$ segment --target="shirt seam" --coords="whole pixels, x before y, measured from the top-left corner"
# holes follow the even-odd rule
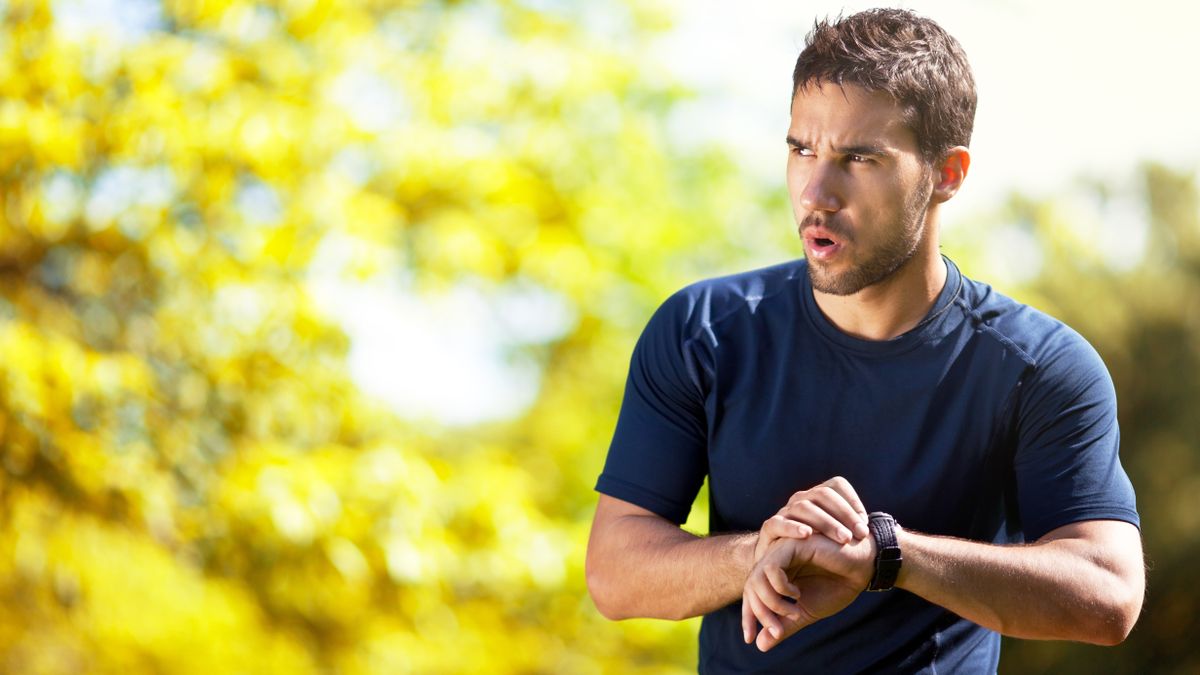
[[[1036,368],[1038,364],[1036,359],[1014,341],[986,322],[977,310],[967,305],[965,299],[956,299],[956,304],[960,304],[981,332],[992,337],[1004,346],[1013,350],[1031,368]]]
[[[770,293],[756,296],[737,296],[741,302],[716,318],[700,321],[700,325],[693,330],[683,341],[682,345],[685,346],[702,338],[703,333],[720,323],[737,314],[745,308],[752,299],[756,299],[760,305],[769,298],[773,298],[788,290],[788,283],[781,283],[779,288]],[[784,281],[793,283],[797,277],[789,275]]]
[[[713,327],[739,313],[753,300],[757,300],[757,306],[761,306],[764,301],[778,296],[788,290],[791,284],[797,277],[790,270],[777,289],[769,293],[755,296],[737,296],[740,301],[716,318],[700,321],[698,326],[685,337],[679,344],[680,354],[684,360],[689,377],[702,399],[706,396],[703,385],[688,354],[692,345],[701,341],[705,333],[714,334],[712,347],[713,351],[719,348],[719,342],[715,338]],[[713,289],[707,288],[704,293],[711,294]]]

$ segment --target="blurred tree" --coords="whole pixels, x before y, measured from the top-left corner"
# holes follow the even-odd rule
[[[9,672],[657,672],[694,663],[694,626],[651,622],[605,623],[584,591],[582,559],[596,476],[616,411],[631,343],[656,302],[686,280],[744,266],[768,248],[759,204],[719,153],[668,149],[662,127],[672,103],[687,94],[638,57],[666,17],[651,3],[548,4],[447,2],[174,0],[113,3],[111,15],[85,3],[9,0],[0,32],[0,623],[0,669]],[[353,281],[400,269],[414,294],[468,282],[489,289],[536,288],[567,303],[573,321],[560,339],[513,346],[541,364],[545,374],[536,404],[517,421],[457,431],[398,419],[355,389],[344,368],[348,339],[318,310],[307,285],[317,261],[329,259],[336,275]]]
[[[1200,591],[1192,579],[1191,563],[1200,553],[1200,416],[1196,416],[1196,402],[1200,400],[1200,185],[1196,174],[1149,163],[1137,169],[1135,183],[1126,187],[1090,181],[1071,193],[1042,201],[1015,196],[1005,209],[970,226],[970,232],[986,236],[1003,228],[1016,228],[1038,245],[1039,271],[1025,282],[1001,289],[1047,311],[1078,330],[1096,347],[1110,369],[1118,395],[1123,461],[1137,492],[1149,572],[1147,600],[1139,623],[1126,643],[1113,649],[1061,643],[1005,640],[1001,671],[1015,673],[1192,673],[1200,671],[1200,654],[1191,638],[1200,631]],[[1018,251],[1008,250],[1008,265],[1019,266]]]
[[[585,595],[582,560],[596,477],[612,429],[632,342],[658,301],[687,281],[795,255],[786,200],[741,183],[722,153],[671,147],[662,129],[674,104],[688,95],[641,57],[667,17],[652,3],[457,2],[395,3],[376,0],[127,0],[103,10],[75,1],[10,0],[0,6],[0,638],[0,672],[661,672],[695,667],[695,623],[604,622]],[[1008,289],[1081,329],[1109,361],[1121,396],[1126,461],[1139,492],[1152,571],[1148,612],[1128,644],[1112,651],[1026,641],[1007,645],[1004,666],[1018,671],[1193,670],[1196,591],[1184,575],[1199,538],[1195,400],[1198,340],[1197,198],[1194,177],[1148,166],[1143,197],[1150,213],[1146,257],[1129,265],[1097,245],[1087,213],[1108,213],[1109,188],[1095,186],[1091,211],[1017,198],[996,220],[1041,243],[1042,273]],[[455,429],[399,418],[357,390],[346,373],[347,338],[323,313],[310,292],[316,268],[352,283],[399,271],[404,293],[431,293],[464,284],[498,294],[538,290],[567,306],[570,323],[554,338],[513,340],[513,355],[537,362],[543,372],[536,402],[515,421]],[[968,272],[987,252],[956,253]],[[704,529],[703,499],[688,525]],[[995,224],[983,217],[962,240]]]

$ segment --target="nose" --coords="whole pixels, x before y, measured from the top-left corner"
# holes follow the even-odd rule
[[[841,203],[836,183],[835,168],[823,162],[813,162],[800,178],[798,201],[805,211],[812,212],[819,211],[834,212],[840,209]]]

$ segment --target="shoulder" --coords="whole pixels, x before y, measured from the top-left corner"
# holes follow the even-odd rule
[[[1064,322],[1040,310],[1003,295],[986,284],[964,278],[964,302],[978,330],[1001,342],[1025,361],[1030,379],[1039,383],[1071,388],[1101,384],[1109,390],[1112,386],[1107,370],[1100,356],[1085,338]]]
[[[806,260],[800,259],[771,266],[695,282],[677,291],[662,304],[651,320],[651,327],[667,324],[678,330],[684,339],[699,335],[731,317],[756,314],[765,306],[770,306],[782,300],[800,297],[793,292],[806,273]]]

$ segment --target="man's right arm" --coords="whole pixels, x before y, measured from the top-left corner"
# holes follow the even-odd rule
[[[805,539],[817,532],[836,542],[847,543],[867,537],[866,511],[850,483],[840,476],[794,494],[775,516],[769,518],[758,532],[696,536],[650,510],[601,493],[587,550],[586,573],[590,595],[603,616],[614,620],[637,617],[675,619],[684,619],[709,613],[741,599],[748,574],[770,543],[780,538]]]
[[[741,599],[745,582],[753,565],[757,533],[728,534],[700,537],[687,532],[668,520],[646,509],[601,493],[589,540],[586,562],[586,577],[590,594],[601,614],[612,620],[640,617],[680,620],[709,613]]]

